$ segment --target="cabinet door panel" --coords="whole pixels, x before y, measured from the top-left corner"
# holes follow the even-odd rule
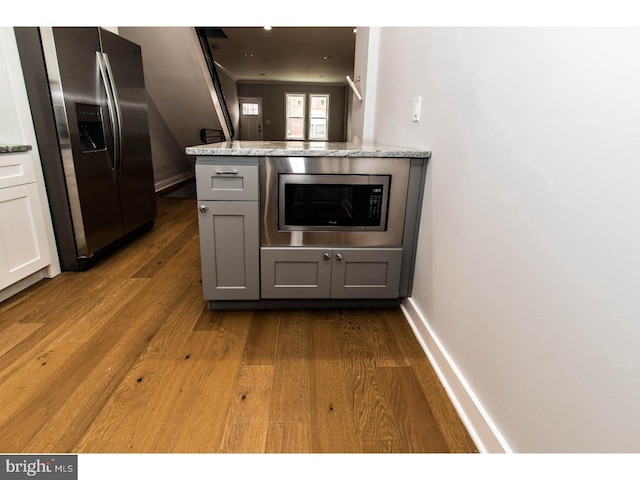
[[[290,298],[300,299],[305,298],[330,298],[330,280],[331,272],[330,249],[304,248],[270,248],[266,247],[261,249],[261,265],[262,285],[261,289],[263,298],[277,298],[281,299]]]
[[[35,175],[33,169],[33,162],[32,151],[13,154],[0,154],[0,188],[4,188],[23,184],[35,182]]]
[[[398,298],[402,253],[402,249],[398,248],[392,249],[334,249],[333,254],[333,260],[331,294],[332,298]]]
[[[45,267],[51,263],[51,258],[46,240],[47,236],[43,213],[36,184],[32,183],[8,188],[0,189],[0,290]]]
[[[198,203],[200,207],[199,225],[201,252],[203,295],[205,300],[255,300],[259,298],[259,247],[258,220],[259,208],[257,202],[228,202],[202,201]]]

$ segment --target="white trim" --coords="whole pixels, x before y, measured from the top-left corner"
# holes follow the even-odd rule
[[[195,28],[191,28],[191,42],[190,46],[193,54],[197,61],[204,79],[219,122],[224,133],[226,139],[232,139],[229,127],[227,123],[222,109],[221,100],[215,87],[212,80],[211,73],[207,64],[201,47],[199,38]]]
[[[164,179],[155,183],[155,193],[161,193],[166,190],[172,187],[187,181],[191,179],[195,176],[192,170],[188,172],[179,174],[166,179]]]
[[[49,272],[50,267],[45,267],[22,279],[8,286],[0,291],[0,302],[4,301],[24,290],[30,287],[41,280],[47,278],[51,278],[59,273],[59,271],[53,275]]]
[[[329,137],[329,128],[330,106],[330,98],[331,94],[327,93],[308,93],[308,113],[307,117],[308,121],[307,130],[307,140],[312,141],[328,141]],[[326,97],[325,117],[314,117],[312,114],[312,97]],[[312,138],[312,120],[319,118],[325,120],[325,132],[323,138]]]
[[[512,453],[511,449],[481,404],[468,383],[431,328],[426,317],[410,297],[403,301],[401,308],[415,335],[430,361],[465,426],[475,443],[479,451],[483,453]]]
[[[304,141],[306,137],[306,122],[305,124],[307,101],[307,94],[305,93],[285,92],[285,140],[298,141]],[[303,97],[303,105],[302,107],[303,111],[301,117],[295,117],[289,115],[289,97]],[[301,118],[303,122],[303,132],[302,136],[289,135],[289,118]]]

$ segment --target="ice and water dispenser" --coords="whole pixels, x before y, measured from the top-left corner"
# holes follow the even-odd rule
[[[83,152],[101,151],[106,149],[101,107],[97,105],[85,104],[77,103],[76,109],[79,133]]]

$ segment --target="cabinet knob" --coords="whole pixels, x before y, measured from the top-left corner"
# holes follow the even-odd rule
[[[326,261],[330,260],[330,254],[328,253],[324,253],[323,256],[324,260]]]
[[[338,253],[335,257],[337,261],[341,261],[343,258],[343,256],[342,255]]]
[[[206,205],[201,205],[199,208],[200,212],[204,212],[203,213],[208,211],[208,209]]]

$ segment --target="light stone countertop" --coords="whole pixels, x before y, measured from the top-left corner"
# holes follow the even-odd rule
[[[209,156],[238,156],[271,157],[284,156],[327,157],[410,158],[418,158],[427,159],[431,157],[431,151],[388,145],[372,144],[361,144],[337,142],[270,141],[232,141],[194,146],[185,148],[188,155]]]
[[[31,145],[26,145],[6,144],[0,144],[0,154],[5,153],[17,153],[29,151],[32,149]]]

